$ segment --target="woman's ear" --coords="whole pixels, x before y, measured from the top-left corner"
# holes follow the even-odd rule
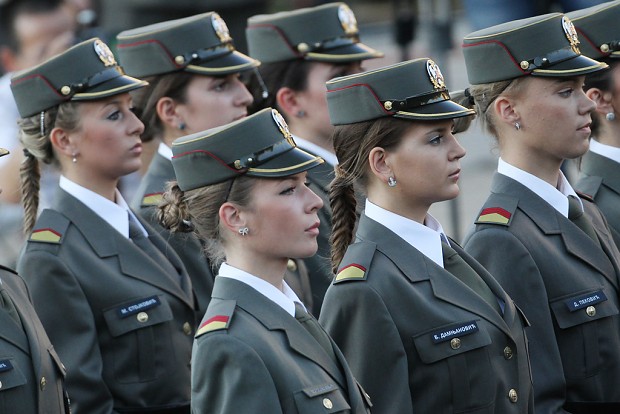
[[[223,227],[234,233],[237,233],[239,229],[246,226],[245,219],[241,210],[234,204],[229,202],[226,202],[220,206],[219,213],[220,222]]]
[[[281,87],[276,94],[276,102],[279,108],[284,114],[285,117],[289,120],[293,118],[303,110],[303,108],[301,108],[299,100],[297,96],[297,92],[292,89],[288,87]]]
[[[513,127],[517,122],[521,122],[520,115],[518,111],[516,103],[514,99],[501,95],[497,97],[493,103],[493,109],[497,117],[498,121],[509,124]]]
[[[390,163],[390,155],[384,148],[380,147],[374,147],[370,152],[368,156],[368,160],[371,171],[374,176],[382,182],[387,183],[390,177],[394,178],[393,172]]]
[[[78,149],[70,135],[63,129],[58,127],[54,127],[50,133],[50,141],[53,147],[57,153],[71,158],[75,157],[78,153]]]
[[[177,112],[177,102],[173,99],[169,97],[161,97],[157,102],[156,107],[156,111],[159,118],[164,124],[174,129],[179,129],[179,126],[183,121]]]
[[[591,88],[586,91],[586,96],[590,99],[596,103],[596,111],[601,114],[605,115],[610,112],[614,112],[614,109],[612,105],[612,92],[605,92],[598,88]]]

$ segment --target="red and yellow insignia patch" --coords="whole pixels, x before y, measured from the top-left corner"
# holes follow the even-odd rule
[[[33,231],[30,238],[30,241],[44,242],[51,243],[59,243],[60,239],[61,239],[62,235],[55,231],[49,228],[45,228],[43,229],[38,229]]]
[[[147,206],[153,205],[157,205],[161,202],[162,198],[162,193],[152,193],[150,194],[146,194],[143,199],[142,201],[142,205]]]
[[[485,208],[481,213],[476,222],[477,223],[507,224],[509,223],[511,217],[511,213],[504,209],[497,207],[492,208]]]
[[[230,317],[225,315],[217,315],[202,323],[196,333],[196,337],[209,332],[228,328],[228,322],[229,324]]]
[[[353,263],[341,269],[337,275],[335,280],[338,281],[356,279],[360,280],[365,278],[366,268],[358,264]]]

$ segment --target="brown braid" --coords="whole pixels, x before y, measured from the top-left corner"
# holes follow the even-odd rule
[[[339,165],[336,170],[336,176],[331,185],[330,196],[330,204],[332,208],[332,233],[330,241],[332,246],[331,255],[333,272],[336,272],[349,245],[353,240],[353,231],[357,217],[356,208],[355,185],[365,191],[369,172],[368,157],[373,148],[380,147],[386,150],[393,149],[399,144],[402,137],[411,127],[412,122],[394,118],[380,118],[375,120],[340,126],[336,127],[332,136]]]
[[[29,151],[24,150],[25,157],[20,166],[20,177],[22,197],[22,203],[24,207],[24,226],[23,230],[25,235],[29,235],[33,228],[36,221],[39,202],[40,176],[40,170],[38,161]]]

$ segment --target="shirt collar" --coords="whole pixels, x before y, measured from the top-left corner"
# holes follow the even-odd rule
[[[498,163],[498,172],[519,182],[528,188],[544,200],[565,217],[568,217],[568,196],[575,196],[579,201],[583,209],[581,201],[572,187],[562,172],[560,171],[557,187],[553,186],[541,179],[533,175],[510,164],[499,158]]]
[[[620,148],[601,143],[595,140],[596,139],[591,139],[590,142],[590,148],[589,146],[590,151],[597,154],[610,159],[620,164]]]
[[[162,142],[161,142],[158,147],[158,154],[167,159],[168,160],[172,160],[173,154],[171,148]]]
[[[237,280],[248,285],[275,303],[283,309],[294,318],[295,314],[295,302],[303,303],[284,280],[282,292],[270,283],[262,279],[244,271],[222,262],[218,273],[218,277],[225,277]]]
[[[328,163],[332,166],[339,164],[337,158],[335,154],[311,142],[297,136],[294,136],[294,140],[298,147],[324,159]]]
[[[389,211],[371,202],[367,198],[365,208],[365,212],[366,216],[381,224],[389,229],[428,258],[443,268],[442,240],[449,243],[441,224],[433,217],[429,214],[426,216],[424,225]]]
[[[121,194],[117,189],[115,194],[116,202],[115,203],[61,175],[59,181],[59,186],[65,191],[79,200],[106,222],[114,228],[125,237],[129,239],[129,215],[132,215],[136,222],[142,226],[133,214]],[[143,227],[143,231],[147,234]]]

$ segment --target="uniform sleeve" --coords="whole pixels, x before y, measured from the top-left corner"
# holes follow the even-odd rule
[[[281,414],[282,410],[276,388],[268,369],[260,357],[251,347],[237,339],[225,333],[212,333],[197,339],[194,344],[194,349],[192,359],[192,383],[191,398],[192,414],[199,414],[207,413],[212,414],[244,413],[249,414],[253,413],[260,414],[264,413]]]
[[[50,339],[67,369],[66,383],[73,414],[106,414],[113,413],[113,399],[102,377],[102,359],[99,347],[95,323],[91,309],[82,289],[72,272],[56,255],[45,251],[29,251],[19,261],[19,272],[27,281],[35,308]]]
[[[556,340],[551,312],[544,282],[537,266],[529,252],[520,240],[511,233],[503,229],[487,228],[474,233],[464,244],[465,250],[482,264],[496,279],[517,305],[525,314],[531,325],[526,330],[528,341],[536,408],[537,412],[554,414],[567,412],[561,408],[565,402],[565,383],[561,359]]]
[[[333,285],[328,289],[321,312],[320,322],[342,351],[354,375],[368,394],[373,405],[371,411],[376,414],[412,413],[412,397],[410,393],[406,353],[401,338],[389,312],[379,294],[364,281],[356,281]]]

